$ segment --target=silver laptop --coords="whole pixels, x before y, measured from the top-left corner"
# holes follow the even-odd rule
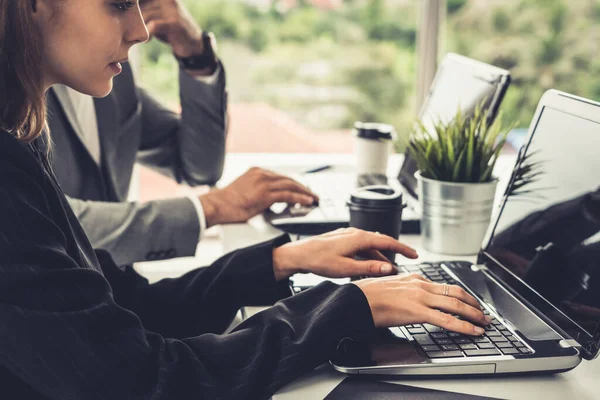
[[[317,234],[348,226],[349,214],[346,203],[350,192],[357,187],[380,184],[387,184],[403,192],[407,205],[402,216],[402,233],[420,233],[420,214],[418,207],[415,173],[417,164],[406,155],[404,161],[398,173],[390,178],[384,175],[364,175],[357,177],[353,172],[332,170],[295,177],[320,196],[320,203],[318,207],[300,207],[293,205],[286,207],[277,204],[265,213],[265,219],[274,226],[286,232],[301,234]],[[476,106],[482,104],[490,122],[495,118],[499,106],[510,82],[510,75],[508,71],[460,55],[449,53],[440,65],[433,83],[419,115],[425,125],[431,125],[438,121],[448,122],[460,108],[468,116],[472,114]]]
[[[464,262],[442,262],[405,267],[409,271],[419,273],[435,281],[460,285],[477,298],[493,321],[481,338],[450,332],[430,324],[418,324],[382,330],[369,344],[359,344],[347,341],[341,343],[332,363],[337,370],[351,374],[431,375],[496,374],[535,372],[562,372],[576,367],[582,359],[591,360],[597,357],[600,340],[600,175],[600,156],[600,104],[550,89],[542,98],[530,126],[528,139],[520,154],[509,188],[487,234],[475,265]],[[532,165],[540,174],[526,186],[518,185],[532,173],[522,174]]]

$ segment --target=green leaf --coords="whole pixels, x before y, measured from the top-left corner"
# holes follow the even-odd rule
[[[445,123],[438,119],[429,132],[422,121],[417,121],[410,138],[408,149],[424,177],[441,180],[459,182],[485,182],[491,179],[494,166],[505,143],[507,135],[513,125],[504,127],[500,114],[493,124],[489,124],[482,105],[478,105],[475,109],[472,117],[465,116],[459,109],[452,120]]]

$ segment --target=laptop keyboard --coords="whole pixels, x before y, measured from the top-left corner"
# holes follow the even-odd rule
[[[528,347],[503,324],[492,315],[484,308],[483,313],[493,318],[491,324],[485,327],[485,333],[481,336],[471,336],[451,331],[429,324],[416,324],[399,327],[407,337],[411,336],[425,354],[431,359],[465,357],[512,355],[529,355],[533,351]],[[436,283],[444,283],[462,286],[447,273],[438,264],[424,264],[413,266],[404,266],[410,273],[417,273]]]
[[[356,177],[348,173],[325,172],[327,173],[320,173],[303,175],[301,178],[302,183],[319,196],[319,207],[325,216],[331,218],[348,218],[348,211],[346,205],[350,192],[356,187]]]
[[[319,208],[325,216],[331,219],[348,218],[348,212],[346,204],[350,194],[355,188],[373,185],[383,185],[388,183],[388,179],[386,175],[378,174],[366,174],[357,176],[347,172],[324,172],[326,173],[306,174],[301,176],[299,180],[312,191],[319,195]]]

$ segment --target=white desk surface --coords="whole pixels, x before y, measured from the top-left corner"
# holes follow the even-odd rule
[[[562,399],[577,400],[600,399],[600,361],[596,360],[589,362],[584,361],[573,370],[562,374],[534,376],[498,377],[459,379],[402,379],[395,382],[415,386],[506,399],[543,400]],[[260,216],[254,218],[247,223],[227,225],[214,229],[200,243],[196,257],[192,257],[148,263],[136,264],[136,269],[152,281],[168,276],[176,276],[202,265],[207,265],[222,254],[238,248],[248,246],[277,236],[281,232],[268,225]],[[282,173],[293,174],[317,166],[325,164],[334,165],[343,170],[352,169],[353,155],[347,154],[229,154],[227,158],[222,184],[227,184],[252,166],[259,166]],[[327,396],[346,376],[337,372],[326,364],[295,380],[281,389],[273,396],[273,400],[292,400],[321,399]],[[420,235],[403,235],[401,240],[419,250],[420,258],[411,262],[464,259],[473,261],[469,258],[429,254],[420,248]],[[514,162],[514,156],[504,156],[498,163],[496,173],[501,178],[500,189],[506,181]],[[402,156],[396,155],[390,158],[390,175],[396,174],[402,161]],[[250,313],[260,311],[254,308]]]

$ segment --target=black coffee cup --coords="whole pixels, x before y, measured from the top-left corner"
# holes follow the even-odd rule
[[[402,196],[402,192],[386,185],[374,185],[360,188],[351,193],[349,201],[347,202],[350,212],[350,226],[367,231],[378,232],[389,236],[398,239],[401,230],[402,218],[402,213],[404,206]],[[395,259],[395,253],[391,251],[383,251],[383,255],[393,263]]]

